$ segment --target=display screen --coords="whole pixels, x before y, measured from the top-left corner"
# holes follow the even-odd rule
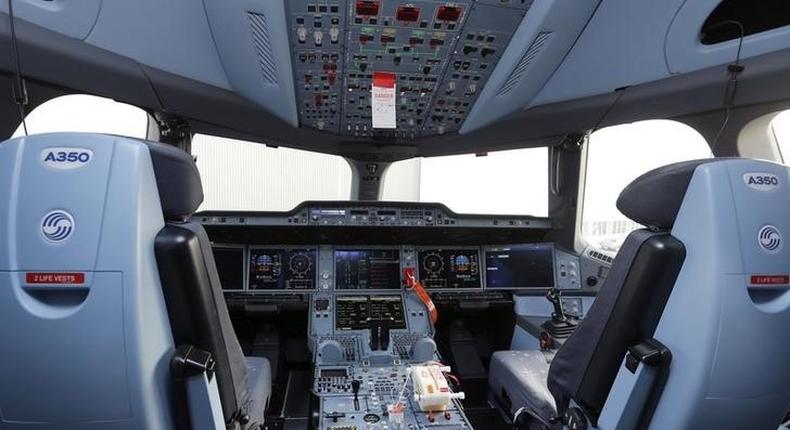
[[[400,263],[399,249],[356,249],[354,250],[334,250],[336,287],[341,290],[354,289],[365,289],[369,290],[380,289],[397,289],[401,288]]]
[[[355,296],[339,296],[336,300],[336,329],[341,330],[353,330],[370,328],[373,322],[379,322],[384,321],[389,323],[389,327],[393,329],[402,329],[406,327],[404,317],[403,304],[400,296]]]
[[[244,285],[243,277],[244,275],[244,249],[239,247],[213,247],[212,249],[215,262],[221,285],[224,290],[242,290]]]
[[[486,287],[494,289],[501,288],[509,289],[518,288],[554,288],[554,248],[552,243],[537,243],[485,249],[486,277]]]
[[[315,288],[316,249],[275,249],[253,248],[250,250],[249,273],[249,290],[291,290],[295,289],[310,290]]]
[[[425,249],[418,252],[420,281],[426,288],[481,288],[479,254],[477,249]]]
[[[348,375],[347,369],[343,368],[334,368],[330,369],[321,369],[320,374],[322,378],[347,377]]]

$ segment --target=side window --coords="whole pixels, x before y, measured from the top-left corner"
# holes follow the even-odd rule
[[[101,97],[86,95],[68,95],[51,99],[37,107],[26,115],[27,130],[29,134],[36,134],[54,132],[87,132],[112,134],[140,138],[146,138],[148,122],[148,114],[140,108]],[[24,130],[21,123],[12,137],[24,136]]]
[[[587,149],[586,175],[581,218],[581,239],[593,248],[616,253],[628,233],[642,227],[627,218],[616,209],[616,201],[620,193],[633,179],[650,170],[675,162],[713,157],[706,141],[697,131],[686,125],[675,121],[665,120],[649,120],[609,127],[594,132],[590,137]]]
[[[781,160],[785,165],[790,165],[790,110],[786,110],[777,115],[771,122],[771,128],[777,143],[780,158],[777,161]]]

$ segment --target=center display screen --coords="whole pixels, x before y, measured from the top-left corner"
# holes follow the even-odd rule
[[[364,290],[401,289],[400,262],[400,254],[399,249],[343,249],[334,251],[336,288],[341,290],[360,289]]]
[[[553,288],[555,283],[554,272],[554,248],[552,243],[539,243],[498,247],[485,249],[486,277],[486,288],[495,289],[540,288]]]
[[[477,249],[425,249],[418,252],[420,282],[427,288],[481,288],[479,254]]]
[[[316,249],[285,249],[251,248],[249,259],[249,290],[291,290],[295,289],[304,290],[310,290],[315,288],[316,270]]]
[[[336,329],[341,330],[354,330],[370,328],[373,323],[387,323],[391,329],[406,329],[403,303],[400,296],[366,296],[354,295],[352,296],[339,296],[336,300]]]

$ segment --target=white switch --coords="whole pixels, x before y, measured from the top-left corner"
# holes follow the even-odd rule
[[[306,42],[307,34],[307,30],[304,26],[300,25],[297,29],[297,35],[299,43],[304,43]]]
[[[339,38],[340,31],[338,27],[337,26],[333,26],[329,31],[330,39],[331,43],[337,43]]]

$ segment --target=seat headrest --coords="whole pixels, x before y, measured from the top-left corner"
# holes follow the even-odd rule
[[[675,163],[652,170],[640,176],[630,183],[619,195],[616,206],[623,214],[633,221],[655,230],[671,230],[686,193],[694,172],[698,166],[708,163],[726,160],[725,158],[712,158]]]
[[[147,141],[142,141],[148,146],[152,161],[161,203],[163,214],[166,219],[177,219],[187,217],[197,210],[204,198],[200,176],[196,165],[191,155],[173,146]]]

